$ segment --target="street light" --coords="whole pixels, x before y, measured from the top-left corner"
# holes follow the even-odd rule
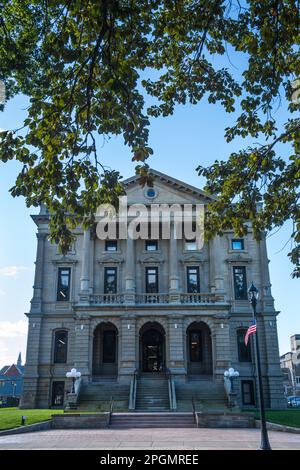
[[[72,379],[72,391],[71,393],[75,394],[75,381],[81,377],[81,373],[74,368],[72,368],[71,371],[66,373],[66,377]]]
[[[272,450],[269,442],[267,429],[266,425],[265,408],[263,390],[261,371],[260,355],[258,339],[257,335],[257,331],[255,331],[253,340],[255,344],[256,358],[256,367],[258,379],[259,393],[260,420],[261,422],[261,450]],[[253,282],[248,290],[249,298],[252,307],[253,315],[253,323],[256,324],[256,309],[258,297],[258,290]]]
[[[224,376],[230,379],[231,385],[231,392],[233,392],[233,379],[237,377],[239,377],[239,372],[233,369],[234,368],[230,368],[224,372]]]

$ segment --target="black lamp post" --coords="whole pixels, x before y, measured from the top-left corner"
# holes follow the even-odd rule
[[[254,339],[256,354],[256,367],[258,379],[259,393],[260,418],[261,424],[261,450],[272,450],[269,442],[267,429],[266,425],[265,408],[263,390],[261,371],[260,355],[257,330],[254,335]],[[248,291],[249,295],[249,300],[252,306],[253,314],[253,319],[256,324],[256,310],[258,295],[258,290],[252,281],[252,283]]]

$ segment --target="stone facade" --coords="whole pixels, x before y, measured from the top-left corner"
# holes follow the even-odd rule
[[[135,370],[169,370],[176,381],[183,383],[191,376],[204,376],[216,381],[223,381],[223,372],[231,366],[241,374],[234,384],[240,406],[248,407],[257,403],[253,344],[251,360],[240,360],[236,331],[248,328],[251,320],[251,308],[247,299],[238,299],[235,291],[234,268],[242,267],[248,287],[254,281],[260,292],[258,307],[258,327],[266,405],[272,408],[283,407],[282,373],[280,369],[275,308],[271,292],[265,239],[259,242],[252,238],[251,226],[237,250],[232,241],[235,237],[230,231],[205,244],[202,249],[191,250],[184,240],[158,240],[157,249],[147,251],[144,240],[118,240],[116,251],[106,250],[105,241],[78,227],[75,231],[76,241],[66,256],[59,254],[57,247],[48,241],[49,214],[43,207],[40,214],[32,217],[38,228],[36,266],[33,295],[30,312],[26,366],[22,407],[45,407],[62,404],[63,400],[59,395],[70,391],[71,385],[64,375],[73,367],[81,372],[83,384],[113,374],[120,383],[129,383]],[[206,204],[210,199],[203,191],[153,170],[154,188],[147,196],[147,189],[141,187],[135,176],[123,182],[129,204]],[[60,267],[69,270],[69,290],[65,301],[57,297]],[[146,293],[146,268],[154,268],[157,282],[157,293]],[[196,269],[199,285],[191,292],[187,279],[188,267]],[[114,269],[115,293],[104,292],[108,274],[107,268]],[[65,359],[55,360],[55,349],[59,341],[66,346]],[[54,397],[54,387],[61,391]],[[59,337],[60,332],[66,332],[66,336]],[[103,343],[108,344],[106,352]]]

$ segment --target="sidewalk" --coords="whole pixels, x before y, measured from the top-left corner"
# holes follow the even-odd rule
[[[168,450],[176,449],[180,450],[223,449],[258,449],[260,444],[260,431],[256,429],[184,429],[178,430],[173,429],[140,429],[114,430],[110,429],[104,430],[51,430],[25,434],[6,436],[0,438],[0,449],[76,449],[119,450],[123,449]],[[281,432],[269,431],[270,442],[273,449],[300,449],[300,434],[293,434]]]

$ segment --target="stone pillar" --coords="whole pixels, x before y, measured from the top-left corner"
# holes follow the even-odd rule
[[[37,250],[35,266],[35,273],[33,291],[33,297],[31,301],[31,312],[35,312],[40,313],[42,308],[42,300],[43,278],[44,258],[45,246],[45,242],[47,234],[39,232],[36,236],[38,241],[37,244]]]
[[[135,301],[135,247],[133,239],[128,232],[126,248],[125,275],[125,299],[126,303],[134,303]]]
[[[176,375],[176,379],[185,380],[186,372],[186,362],[184,358],[184,342],[186,339],[186,332],[185,332],[183,319],[179,317],[173,317],[168,320],[168,339],[167,343],[169,346],[169,360],[167,366],[170,370],[173,375]]]
[[[223,382],[224,380],[224,371],[228,369],[231,365],[231,352],[230,333],[230,329],[228,319],[224,318],[220,318],[215,320],[214,325],[214,330],[212,336],[213,358],[214,376],[216,380]]]
[[[86,317],[77,317],[75,321],[75,339],[74,362],[74,366],[77,370],[81,372],[83,384],[88,382],[92,372],[90,369],[92,365],[90,363],[90,349],[92,345],[92,338],[90,338],[90,319]]]
[[[89,293],[89,282],[90,268],[89,264],[90,260],[90,246],[91,242],[90,237],[90,231],[88,228],[84,233],[83,238],[82,259],[82,266],[80,282],[81,282],[80,287],[81,292]]]
[[[224,269],[222,257],[221,240],[219,236],[215,236],[215,238],[210,241],[210,281],[211,291],[217,293],[224,293]]]
[[[176,235],[176,226],[173,222],[171,225],[170,235],[169,254],[169,287],[170,303],[175,302],[176,304],[179,300],[179,280],[178,269],[179,271],[178,264],[178,251]]]
[[[36,408],[37,404],[38,383],[39,377],[39,360],[40,342],[42,318],[41,315],[33,315],[29,314],[29,320],[27,344],[26,364],[23,385],[23,392],[20,404],[20,408]]]
[[[127,316],[126,318],[122,318],[121,323],[121,337],[119,341],[119,381],[125,383],[130,383],[132,377],[134,373],[138,366],[137,362],[136,341],[136,321],[135,317]]]
[[[274,300],[271,293],[271,285],[269,271],[269,259],[268,261],[266,242],[265,236],[258,242],[258,244],[260,259],[261,274],[262,290],[262,297],[263,311],[274,312]]]

